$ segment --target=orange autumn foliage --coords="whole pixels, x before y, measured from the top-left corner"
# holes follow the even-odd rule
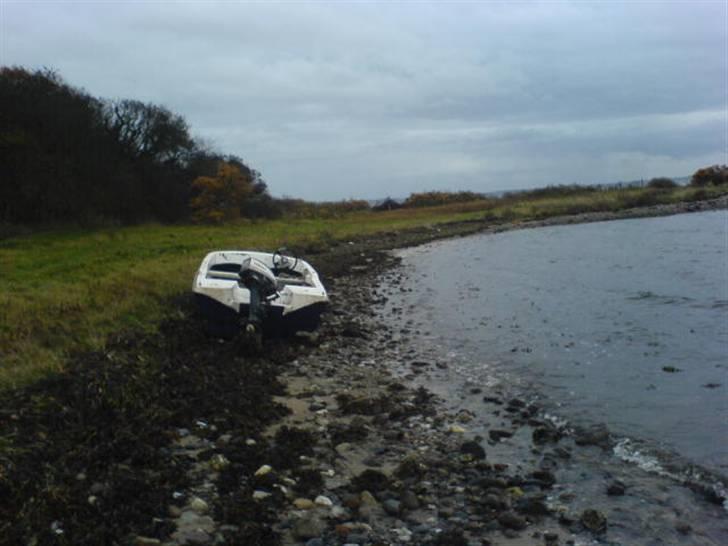
[[[252,181],[242,173],[239,167],[226,162],[220,162],[216,177],[200,176],[193,181],[192,187],[195,194],[190,203],[193,221],[204,223],[222,223],[240,218],[240,209],[244,202],[253,192],[253,186]]]

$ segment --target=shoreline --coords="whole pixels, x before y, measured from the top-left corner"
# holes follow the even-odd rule
[[[103,352],[77,355],[68,373],[4,395],[0,427],[16,441],[17,452],[0,452],[0,486],[11,493],[0,506],[0,544],[23,542],[93,544],[101,539],[142,546],[196,544],[360,544],[514,545],[578,543],[609,540],[614,521],[598,506],[569,505],[575,499],[593,496],[596,492],[564,489],[558,472],[587,451],[597,462],[604,457],[604,430],[583,431],[577,437],[542,416],[528,400],[504,398],[486,391],[468,393],[469,400],[484,406],[493,417],[487,438],[473,437],[475,412],[445,406],[411,380],[429,370],[447,371],[447,363],[419,354],[415,332],[409,340],[377,323],[376,308],[385,305],[390,290],[406,290],[389,250],[475,233],[723,209],[728,208],[728,196],[711,201],[635,209],[614,214],[596,213],[513,224],[456,223],[404,231],[338,245],[310,259],[330,289],[333,303],[319,331],[286,342],[268,341],[262,355],[247,354],[245,347],[203,338],[188,301],[177,301],[181,316],[163,327],[155,338],[122,333]],[[673,538],[687,544],[721,544],[703,532],[689,514],[671,514],[664,523]],[[640,500],[632,492],[643,485],[620,484],[617,478],[601,485],[616,499]],[[38,458],[54,468],[45,483],[37,483]],[[718,518],[724,508],[702,500],[709,492],[699,491],[695,499]],[[52,494],[64,500],[51,499],[40,509],[31,504],[33,496]]]
[[[728,534],[721,497],[703,484],[650,473],[616,456],[617,441],[603,425],[575,430],[547,418],[538,407],[527,400],[512,398],[500,388],[495,392],[465,382],[461,404],[450,399],[450,408],[437,401],[434,416],[412,418],[401,432],[408,435],[407,441],[389,448],[404,457],[374,464],[370,454],[392,439],[382,434],[382,426],[397,428],[389,422],[372,427],[381,435],[328,447],[321,450],[320,460],[343,460],[346,464],[333,468],[345,478],[326,484],[336,506],[350,501],[355,488],[345,482],[356,483],[357,473],[371,465],[395,480],[394,492],[387,488],[373,492],[375,502],[367,501],[380,511],[375,524],[364,518],[369,536],[360,544],[564,544],[607,543],[611,540],[639,541],[650,535],[667,543],[722,544]],[[386,352],[405,342],[404,337],[376,331],[379,326],[366,317],[370,344],[379,344],[368,360],[373,367],[379,361],[379,390],[370,386],[362,404],[386,395],[393,379],[411,390],[429,381],[417,379],[433,374],[447,375],[448,363],[432,355],[421,355],[410,345]],[[357,382],[340,378],[329,367],[326,382],[329,387],[311,391],[293,389],[294,397],[312,398],[309,414],[298,412],[298,424],[339,427],[345,420],[340,406],[332,397],[337,390]],[[396,474],[409,456],[430,469],[448,468],[447,476],[427,474],[416,477],[429,483],[416,496],[431,501],[434,490],[437,502],[426,504],[430,511],[423,514],[422,503],[408,512],[401,508],[411,495],[413,483]],[[331,517],[324,509],[314,507],[312,513],[301,509],[286,512],[282,529],[290,531],[288,544],[334,544],[324,530],[319,537],[298,534],[301,525]],[[407,290],[395,269],[384,275],[390,290]],[[322,363],[302,364],[303,373],[315,382]],[[383,304],[388,290],[378,286],[372,298],[375,306]],[[483,413],[490,414],[489,424],[475,422]],[[418,346],[416,331],[411,344]],[[415,530],[410,536],[400,529]],[[486,405],[487,410],[468,409]]]

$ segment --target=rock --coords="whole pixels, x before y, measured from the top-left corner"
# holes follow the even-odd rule
[[[395,471],[395,475],[400,479],[415,478],[420,478],[426,473],[427,468],[423,463],[421,458],[416,454],[409,454],[400,463],[398,467]]]
[[[215,443],[221,446],[229,444],[233,437],[231,433],[227,433],[220,435]]]
[[[388,488],[390,481],[389,477],[377,470],[367,469],[351,480],[352,488],[356,491],[380,491]]]
[[[330,514],[332,518],[340,520],[344,520],[349,519],[350,513],[345,507],[336,505],[331,508]]]
[[[363,518],[367,520],[371,520],[374,518],[379,507],[379,504],[373,496],[367,491],[363,491],[360,496],[359,515]]]
[[[543,499],[535,497],[524,497],[517,500],[514,507],[519,513],[534,516],[540,516],[547,515],[549,511]]]
[[[207,502],[202,499],[198,497],[193,497],[189,503],[189,508],[195,512],[199,514],[204,514],[209,511],[209,507]]]
[[[359,501],[359,508],[364,507],[375,507],[379,504],[374,497],[369,491],[364,491],[360,494]]]
[[[583,511],[580,517],[580,521],[584,527],[593,533],[598,534],[606,532],[607,528],[607,518],[600,512],[593,509],[588,509]]]
[[[102,494],[108,491],[109,488],[108,485],[104,484],[100,482],[95,482],[90,486],[89,491],[92,495],[96,495],[97,496]]]
[[[219,472],[226,468],[230,465],[230,461],[222,454],[215,454],[210,460],[209,464],[212,469]]]
[[[401,503],[394,499],[388,499],[383,502],[382,505],[386,513],[392,516],[398,516],[401,511]]]
[[[156,546],[161,545],[161,541],[159,539],[140,536],[137,536],[134,541],[134,546]]]
[[[508,405],[509,407],[518,408],[526,408],[526,404],[523,400],[516,398],[509,400]]]
[[[663,366],[662,369],[664,372],[671,373],[677,373],[682,371],[681,369],[673,366]]]
[[[368,543],[368,539],[367,535],[359,533],[351,533],[347,538],[347,543],[343,546],[356,546],[363,545]]]
[[[526,528],[527,524],[526,519],[512,512],[504,512],[497,517],[498,521],[504,528],[516,530],[522,530]]]
[[[296,498],[293,502],[293,504],[297,509],[302,510],[309,510],[314,508],[315,504],[312,500],[305,498]]]
[[[272,494],[268,492],[260,490],[255,490],[252,496],[254,500],[263,500],[271,496]]]
[[[502,489],[506,489],[508,486],[507,482],[501,478],[489,477],[480,478],[476,483],[478,486],[484,489],[493,488]]]
[[[547,470],[540,470],[538,471],[534,471],[531,475],[534,479],[539,481],[541,486],[549,488],[555,483],[556,483],[556,479],[554,475],[551,471]]]
[[[207,532],[201,529],[187,529],[187,530],[175,532],[172,536],[177,543],[184,545],[194,545],[198,544],[201,545],[210,543],[212,539],[211,535]]]
[[[604,448],[608,448],[610,443],[610,436],[609,431],[605,425],[601,424],[597,424],[587,428],[581,428],[576,431],[574,440],[577,445],[596,445]]]
[[[261,477],[264,476],[268,474],[273,470],[271,466],[269,465],[263,465],[253,474],[257,477]]]
[[[517,486],[511,486],[513,487],[510,487],[506,490],[509,495],[514,498],[519,498],[525,495],[524,491],[519,487]]]
[[[488,508],[494,510],[502,510],[507,507],[507,503],[499,496],[495,494],[487,494],[483,500],[483,505]]]
[[[333,506],[333,502],[328,497],[321,495],[320,495],[315,498],[314,503],[318,506],[327,508],[331,508]]]
[[[315,538],[308,540],[305,544],[305,546],[325,546],[325,545],[324,541],[320,538]]]
[[[607,488],[607,494],[610,496],[621,496],[625,494],[626,487],[623,483],[617,480],[609,484]]]
[[[461,453],[469,455],[475,459],[481,460],[486,458],[486,453],[482,446],[478,442],[474,441],[467,441],[462,444],[460,448]]]
[[[350,509],[355,510],[359,508],[360,502],[360,496],[350,493],[343,493],[341,497],[343,504]]]
[[[418,498],[416,494],[410,490],[405,490],[401,495],[400,500],[404,508],[408,510],[415,510],[419,508],[420,504]]]
[[[545,531],[543,535],[544,541],[548,544],[553,544],[557,543],[559,539],[559,535],[557,533],[549,531]]]
[[[675,529],[681,534],[686,535],[690,533],[691,533],[692,529],[691,525],[686,522],[682,521],[676,521],[675,524]]]
[[[292,531],[295,538],[299,540],[306,540],[320,537],[326,528],[324,524],[318,517],[308,512],[307,514],[295,521]]]
[[[539,427],[534,429],[532,435],[532,440],[534,444],[541,445],[547,443],[555,443],[559,441],[561,437],[561,433],[557,429],[550,427]]]
[[[491,440],[497,442],[504,438],[509,438],[513,436],[513,433],[509,431],[500,429],[493,429],[489,431],[489,436]]]
[[[466,432],[467,432],[466,429],[458,425],[454,424],[448,428],[448,432],[458,434],[462,434]]]

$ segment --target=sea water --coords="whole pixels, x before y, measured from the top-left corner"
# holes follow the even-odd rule
[[[629,440],[621,447],[627,450],[630,441],[646,442],[653,450],[671,452],[724,475],[728,472],[728,212],[720,211],[663,217],[559,226],[474,236],[432,244],[402,254],[411,290],[404,297],[416,325],[428,327],[430,343],[464,367],[463,373],[486,385],[493,378],[506,378],[521,389],[539,393],[549,413],[575,424],[606,423],[612,432]]]

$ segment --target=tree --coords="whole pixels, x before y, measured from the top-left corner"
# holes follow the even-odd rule
[[[198,222],[209,223],[220,223],[240,218],[240,211],[246,200],[254,191],[253,182],[250,176],[246,176],[237,165],[224,161],[220,161],[218,167],[217,175],[213,177],[207,176],[200,176],[193,181],[192,187],[195,194],[190,203],[190,207],[193,212],[193,219]]]
[[[122,146],[130,157],[137,159],[145,158],[160,163],[177,163],[195,147],[185,119],[161,106],[134,100],[125,99],[107,103],[105,107],[106,123],[108,129]]]
[[[694,173],[691,179],[690,185],[700,187],[710,185],[719,185],[728,183],[728,166],[724,165],[715,165],[699,169]]]

